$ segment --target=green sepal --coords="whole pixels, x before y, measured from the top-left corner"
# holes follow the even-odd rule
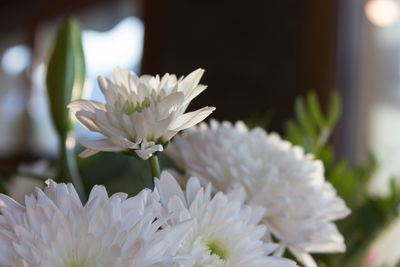
[[[68,131],[73,127],[67,106],[72,100],[80,98],[82,94],[85,80],[85,63],[81,37],[81,27],[76,19],[70,18],[61,23],[54,42],[53,50],[48,63],[46,79],[47,90],[49,101],[50,110],[54,126],[59,136],[65,136]]]

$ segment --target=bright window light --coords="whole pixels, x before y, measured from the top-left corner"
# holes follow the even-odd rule
[[[371,0],[367,2],[365,8],[365,12],[367,17],[370,22],[378,26],[385,27],[390,26],[397,22],[399,18],[400,14],[400,8],[398,3],[394,0]]]
[[[83,44],[86,60],[88,75],[92,77],[101,74],[106,75],[111,72],[117,65],[126,68],[131,69],[140,63],[143,47],[144,25],[138,18],[132,17],[127,17],[110,30],[105,32],[100,32],[89,30],[83,30]]]
[[[4,72],[9,75],[17,75],[19,74],[27,68],[31,62],[31,52],[30,48],[25,45],[17,45],[9,48],[4,51],[1,62]]]

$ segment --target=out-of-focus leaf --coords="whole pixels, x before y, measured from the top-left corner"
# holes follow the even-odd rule
[[[307,94],[307,102],[310,112],[318,126],[321,128],[325,127],[324,126],[324,120],[323,115],[321,111],[320,105],[318,101],[317,94],[316,96],[315,92],[309,92],[311,93]]]
[[[289,121],[287,124],[287,135],[289,135],[285,138],[288,139],[295,145],[303,146],[303,144],[304,144],[302,131],[300,129],[296,124],[294,121]]]
[[[331,95],[328,111],[327,120],[327,124],[332,127],[336,124],[341,114],[342,109],[342,105],[339,93],[337,91],[333,91]]]
[[[309,115],[306,109],[305,104],[302,98],[297,98],[295,102],[295,113],[297,117],[298,121],[299,124],[306,133],[312,137],[315,137],[316,135],[315,129],[312,120]]]
[[[46,82],[50,108],[54,126],[60,136],[65,135],[67,131],[71,129],[71,124],[69,112],[66,106],[74,99],[79,98],[82,94],[85,77],[85,64],[81,38],[81,29],[79,23],[74,19],[66,19],[61,25],[56,36],[53,50],[47,68]]]
[[[295,112],[296,120],[290,120],[286,125],[286,138],[293,143],[297,145],[303,146],[307,153],[312,153],[317,156],[321,153],[330,137],[333,129],[340,115],[340,110],[336,110],[340,107],[340,99],[332,100],[330,114],[331,118],[325,117],[321,109],[317,96],[314,92],[307,93],[306,100],[302,97],[297,97],[295,104]],[[331,97],[338,97],[338,94],[333,93]],[[329,119],[332,122],[328,123]]]

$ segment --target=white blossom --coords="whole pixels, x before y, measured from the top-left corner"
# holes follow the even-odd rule
[[[262,238],[266,231],[266,226],[258,224],[264,214],[264,209],[260,207],[250,207],[243,204],[243,199],[244,190],[239,187],[229,196],[219,192],[212,196],[210,184],[204,188],[197,178],[190,178],[187,183],[184,192],[170,173],[162,172],[160,179],[155,179],[156,190],[160,195],[161,201],[167,213],[171,212],[172,216],[169,221],[169,225],[175,225],[187,220],[193,220],[192,228],[180,246],[178,254],[188,255],[192,256],[192,263],[182,266],[207,267],[241,267],[245,266],[258,267],[278,266],[283,267],[295,266],[295,262],[278,257],[268,256],[278,245],[264,242]]]
[[[125,193],[118,193],[108,197],[106,190],[103,186],[95,186],[91,191],[88,202],[83,206],[72,184],[57,184],[49,179],[48,186],[43,190],[37,189],[36,195],[25,196],[25,207],[4,195],[0,195],[0,266],[5,267],[9,266],[52,267],[110,267],[163,266],[168,267],[175,262],[179,263],[184,257],[176,258],[175,254],[179,244],[186,234],[190,226],[190,222],[159,230],[160,225],[164,223],[166,219],[160,215],[161,207],[158,196],[146,188],[136,196],[128,199]]]
[[[207,86],[198,84],[205,70],[199,69],[194,71],[184,78],[177,79],[175,75],[166,74],[160,79],[159,75],[154,76],[144,75],[139,77],[134,73],[121,68],[116,68],[113,73],[111,81],[103,76],[99,76],[99,84],[106,100],[106,104],[88,100],[77,100],[70,103],[68,107],[72,109],[80,123],[89,130],[103,134],[107,138],[98,140],[85,140],[80,142],[86,149],[80,156],[86,157],[101,151],[109,151],[113,152],[124,151],[133,151],[141,158],[146,160],[158,151],[162,151],[164,147],[177,132],[190,127],[205,119],[215,108],[211,107],[205,107],[189,113],[184,113],[192,100],[204,90]]]
[[[286,246],[296,257],[300,261],[309,266],[317,266],[309,253],[322,253],[345,252],[344,240],[333,221],[346,217],[350,211],[329,182],[325,181],[323,163],[314,159],[312,155],[304,153],[303,149],[283,140],[276,134],[267,134],[261,127],[250,130],[240,121],[235,124],[212,121],[210,126],[203,123],[186,131],[181,135],[176,137],[166,151],[186,173],[186,177],[198,176],[204,186],[211,182],[216,189],[228,193],[237,183],[245,188],[247,196],[247,203],[263,206],[266,210],[263,221],[276,239],[282,244],[281,253]]]

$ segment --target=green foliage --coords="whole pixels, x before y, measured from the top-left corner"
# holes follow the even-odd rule
[[[67,105],[73,100],[81,97],[83,90],[85,78],[85,64],[81,38],[81,30],[79,22],[71,18],[64,21],[59,28],[55,40],[53,51],[50,57],[47,68],[46,82],[50,108],[53,124],[59,137],[60,151],[61,157],[58,178],[59,181],[72,181],[76,189],[82,200],[86,198],[82,182],[76,164],[74,148],[67,145],[67,137],[74,138],[72,131],[74,127],[72,123]]]
[[[328,109],[328,113],[325,117],[322,111],[318,99],[315,93],[311,92],[306,96],[306,100],[300,97],[295,100],[295,120],[291,120],[287,123],[286,132],[286,138],[296,145],[303,146],[306,152],[312,153],[318,157],[321,154],[327,157],[331,157],[331,152],[329,152],[330,148],[326,148],[325,146],[340,116],[341,112],[341,103],[340,98],[337,92],[332,93]]]
[[[74,19],[68,19],[62,23],[55,38],[54,49],[49,60],[47,70],[46,82],[51,114],[52,115],[53,123],[59,136],[64,136],[71,128],[71,124],[67,107],[72,99],[80,98],[83,90],[85,75],[85,64],[81,38],[81,29],[79,23]]]
[[[341,101],[337,92],[333,92],[331,96],[327,114],[323,114],[316,94],[311,92],[305,98],[299,97],[295,104],[295,119],[288,122],[286,129],[286,139],[297,145],[304,147],[305,151],[314,154],[316,158],[321,159],[324,163],[326,171],[326,178],[336,189],[338,193],[344,200],[352,212],[347,218],[337,222],[338,227],[345,239],[347,249],[346,253],[323,255],[316,257],[320,266],[361,266],[367,250],[379,233],[399,215],[400,193],[400,187],[394,178],[392,180],[390,193],[386,196],[372,196],[368,193],[367,186],[377,166],[374,156],[370,154],[366,164],[353,166],[345,159],[336,160],[333,148],[328,143],[329,138],[341,114]]]
[[[81,174],[84,179],[85,188],[89,190],[91,188],[96,184],[102,184],[106,186],[107,190],[110,195],[117,192],[125,192],[132,196],[134,196],[144,188],[152,188],[152,176],[149,170],[149,163],[137,157],[135,157],[121,153],[109,153],[103,152],[88,158],[79,158],[78,163]],[[159,162],[161,169],[176,168],[173,162],[163,152],[159,156]]]

